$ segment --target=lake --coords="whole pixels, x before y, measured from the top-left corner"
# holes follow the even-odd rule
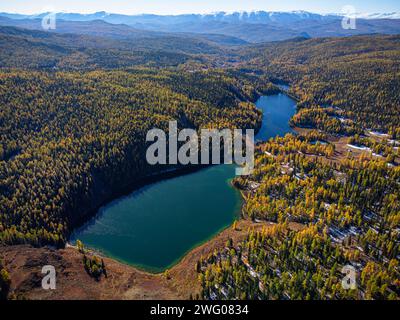
[[[180,260],[186,253],[198,245],[206,241],[231,224],[240,215],[241,199],[239,191],[233,188],[230,183],[235,174],[235,165],[220,165],[211,167],[189,174],[165,180],[151,184],[116,200],[101,208],[96,215],[80,228],[75,230],[71,236],[71,242],[81,239],[85,245],[119,261],[153,272],[160,272],[170,267]],[[292,131],[287,122],[295,112],[295,101],[283,94],[264,96],[257,101],[257,107],[263,110],[263,122],[262,127],[256,137],[257,140],[266,140],[277,135],[282,135]]]
[[[283,136],[287,133],[294,132],[289,123],[290,118],[295,114],[296,110],[296,102],[292,99],[283,93],[269,96],[264,96],[260,97],[256,104],[258,108],[262,110],[263,112],[262,126],[255,138],[256,141],[265,141],[269,139],[278,135]]]

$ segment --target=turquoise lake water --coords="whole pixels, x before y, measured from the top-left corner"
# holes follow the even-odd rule
[[[229,184],[235,174],[235,165],[221,165],[211,167],[189,174],[161,181],[142,188],[116,200],[101,208],[96,216],[72,234],[71,241],[75,242],[78,238],[88,247],[99,250],[104,254],[123,262],[154,272],[160,272],[168,268],[178,261],[189,251],[201,243],[206,241],[231,224],[240,215],[241,200],[240,193]],[[257,107],[263,110],[263,122],[262,127],[257,135],[255,140],[266,140],[277,135],[282,135],[293,130],[288,126],[288,121],[295,112],[295,101],[283,94],[261,97],[257,102]]]

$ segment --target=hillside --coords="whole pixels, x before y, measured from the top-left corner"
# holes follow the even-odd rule
[[[12,71],[1,72],[0,89],[2,97],[0,155],[1,184],[0,211],[0,240],[7,243],[32,243],[38,245],[50,244],[63,245],[74,225],[104,202],[125,188],[134,185],[147,176],[166,169],[151,166],[145,161],[146,143],[146,132],[153,127],[166,128],[170,119],[177,119],[179,127],[190,127],[196,129],[213,125],[217,127],[256,128],[261,118],[253,105],[244,102],[254,99],[264,84],[256,79],[232,77],[218,72],[203,72],[191,73],[141,68],[122,71],[64,72]]]
[[[230,54],[227,48],[220,46],[217,42],[230,43],[236,39],[216,36],[209,36],[192,37],[188,35],[169,35],[146,37],[138,39],[125,38],[121,39],[105,36],[101,37],[90,35],[67,33],[63,34],[5,26],[0,28],[0,41],[2,49],[0,53],[1,68],[16,67],[35,69],[75,69],[115,68],[141,65],[166,66],[176,66],[191,60],[202,63],[206,55],[221,57],[226,53]]]
[[[246,62],[241,64],[244,70],[259,73],[266,73],[272,78],[283,80],[292,85],[291,92],[301,98],[300,107],[331,106],[336,108],[337,115],[355,120],[363,127],[399,135],[398,126],[400,122],[400,97],[399,92],[400,82],[400,36],[380,36],[360,36],[349,38],[300,39],[258,46],[241,50],[242,58]]]
[[[38,265],[48,258],[62,269],[60,283],[66,297],[111,298],[110,288],[116,285],[118,298],[144,298],[153,289],[152,298],[172,297],[216,299],[399,299],[399,232],[400,44],[400,35],[363,35],[317,38],[327,33],[336,34],[337,17],[314,16],[303,12],[296,15],[232,15],[159,17],[155,16],[133,17],[100,13],[93,15],[64,15],[56,32],[39,31],[40,16],[0,16],[0,23],[12,25],[0,27],[0,257],[0,296],[7,296],[9,288],[33,298],[52,298],[45,292],[38,292]],[[281,84],[289,85],[288,94],[297,100],[297,112],[289,122],[297,134],[273,139],[257,144],[255,170],[250,176],[234,179],[233,184],[244,196],[240,220],[191,252],[164,275],[151,275],[105,258],[112,277],[95,279],[93,270],[99,272],[100,260],[90,250],[83,259],[80,248],[64,248],[72,231],[96,213],[100,206],[155,179],[162,177],[166,170],[189,169],[178,166],[150,166],[146,160],[146,134],[152,127],[167,130],[169,121],[176,120],[179,128],[259,128],[262,116],[254,103],[260,95],[281,93]],[[340,284],[341,266],[354,265],[361,278],[359,291],[344,291]],[[378,31],[383,20],[365,19],[363,32]],[[388,33],[396,32],[398,20],[394,19],[388,24]],[[287,40],[253,44],[247,42],[280,40]],[[282,25],[294,26],[282,32]],[[169,171],[177,175],[183,171]]]

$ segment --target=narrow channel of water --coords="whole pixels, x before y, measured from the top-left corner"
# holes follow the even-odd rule
[[[231,186],[230,182],[235,174],[235,165],[220,165],[182,176],[162,181],[152,184],[133,192],[129,195],[118,199],[101,208],[96,216],[72,234],[71,241],[82,240],[84,244],[120,261],[154,272],[160,272],[171,266],[197,245],[213,237],[220,231],[231,224],[239,215],[241,204],[240,193]],[[261,97],[257,102],[257,107],[263,110],[263,122],[262,127],[256,137],[257,140],[266,140],[277,135],[282,135],[292,131],[288,124],[289,120],[295,112],[295,101],[283,94]]]

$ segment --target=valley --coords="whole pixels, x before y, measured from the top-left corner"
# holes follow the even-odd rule
[[[0,277],[0,295],[10,299],[313,299],[399,299],[399,294],[400,146],[400,37],[396,31],[398,20],[390,21],[390,34],[322,36],[314,24],[316,34],[288,34],[278,38],[254,40],[232,31],[217,31],[212,27],[227,23],[214,17],[203,34],[184,27],[187,33],[178,28],[181,22],[150,30],[127,17],[108,16],[94,21],[61,20],[57,32],[40,31],[35,17],[14,18],[3,15],[0,19]],[[234,166],[222,165],[195,170],[187,165],[153,166],[146,162],[146,132],[153,128],[167,129],[171,120],[176,120],[179,128],[256,129],[255,171],[249,176],[234,177]],[[45,264],[55,265],[58,273],[58,288],[54,292],[41,289],[41,267]],[[358,290],[345,290],[341,285],[343,266],[352,266],[359,277]],[[259,25],[247,21],[241,32]],[[367,25],[378,32],[381,20]],[[116,18],[125,19],[123,25],[109,22]],[[175,172],[164,181],[166,171]]]

